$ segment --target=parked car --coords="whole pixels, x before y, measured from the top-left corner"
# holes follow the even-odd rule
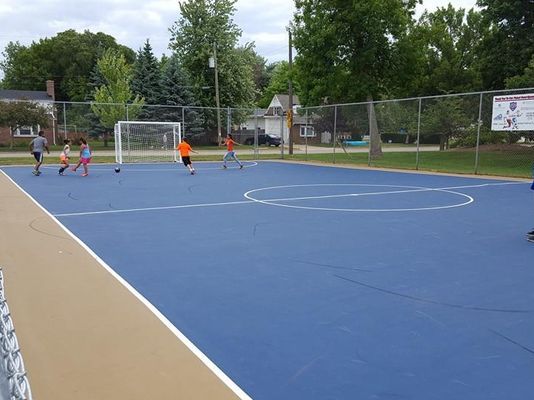
[[[264,145],[270,146],[272,145],[277,147],[280,146],[281,142],[281,138],[278,136],[273,135],[269,134],[258,134],[258,145]],[[244,144],[249,145],[253,145],[254,143],[254,137],[248,137],[244,142]]]

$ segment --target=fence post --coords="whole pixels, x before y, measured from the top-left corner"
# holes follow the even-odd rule
[[[368,165],[370,168],[371,164],[371,153],[373,142],[373,135],[371,134],[372,130],[372,120],[373,116],[371,110],[369,113],[368,111],[368,120],[369,118],[368,125],[368,134],[369,138],[368,155]],[[367,107],[371,107],[372,111],[372,100]]]
[[[126,106],[126,121],[129,121],[129,108],[127,103]]]
[[[334,106],[334,115],[333,134],[333,164],[337,163],[336,162],[336,137],[337,131],[336,133],[337,127],[337,106],[338,105]]]
[[[308,111],[306,108],[305,121],[305,161],[308,161]]]
[[[480,134],[480,133],[482,122],[481,116],[482,114],[482,105],[483,95],[484,94],[480,93],[479,107],[479,111],[477,125],[477,137],[476,144],[475,161],[474,174],[478,174],[479,156]]]
[[[182,138],[185,137],[186,134],[185,129],[185,107],[182,106],[181,109],[182,128]]]
[[[280,127],[281,145],[281,159],[284,159],[284,147],[285,143],[284,136],[284,124],[283,111],[282,114],[280,117]]]
[[[416,150],[416,164],[415,169],[418,170],[419,166],[420,143],[420,134],[421,116],[422,98],[419,98],[418,111],[417,133],[417,137],[416,141],[417,145]]]
[[[258,160],[259,156],[258,136],[259,132],[258,119],[259,109],[254,109],[255,118],[254,137],[254,159]]]
[[[67,131],[67,127],[66,110],[66,104],[64,101],[63,106],[63,114],[64,130],[64,134],[66,140],[68,138]]]
[[[230,134],[231,134],[231,109],[228,105],[227,110],[227,135]]]

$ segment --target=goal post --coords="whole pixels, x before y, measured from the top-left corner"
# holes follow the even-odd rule
[[[181,140],[182,135],[181,128],[181,123],[177,122],[132,121],[118,121],[115,125],[114,133],[115,135],[115,154],[116,162],[120,164],[126,163],[147,162],[175,162],[181,160],[176,150],[176,146]]]

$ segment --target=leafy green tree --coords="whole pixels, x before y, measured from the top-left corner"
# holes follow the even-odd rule
[[[394,0],[358,0],[347,2],[335,0],[326,0],[319,2],[315,0],[296,0],[296,13],[294,19],[294,45],[297,51],[296,61],[301,89],[301,100],[305,104],[321,104],[327,96],[330,103],[366,101],[369,97],[378,98],[387,93],[388,83],[398,75],[397,67],[399,59],[397,43],[407,32],[415,5],[415,0],[400,1]]]
[[[91,109],[99,118],[103,126],[109,131],[113,130],[116,122],[122,120],[135,120],[141,111],[145,99],[133,95],[130,86],[132,75],[131,67],[127,63],[125,57],[117,51],[112,49],[108,49],[97,63],[99,73],[106,83],[95,89],[94,96],[95,102],[91,104]]]
[[[403,63],[403,55],[399,53],[398,43],[407,35],[416,1],[412,0],[401,1],[393,0],[356,0],[349,2],[342,2],[338,0],[326,0],[319,2],[315,0],[295,0],[296,10],[294,18],[294,45],[297,51],[296,63],[298,80],[300,84],[300,100],[306,105],[313,104],[369,101],[386,96],[392,81],[406,78],[400,74],[410,69],[398,67]],[[380,141],[374,108],[371,104],[368,108],[371,143],[371,157],[381,157]]]
[[[464,8],[456,9],[450,4],[445,8],[439,8],[433,13],[425,12],[421,17],[413,35],[416,43],[424,49],[423,63],[418,88],[418,95],[433,95],[445,93],[455,93],[471,91],[481,88],[481,80],[477,70],[474,66],[477,58],[476,49],[479,42],[487,31],[480,14],[471,9],[466,16]]]
[[[154,55],[148,38],[143,48],[138,51],[136,60],[133,67],[133,74],[131,84],[131,89],[133,93],[145,99],[146,105],[156,105],[161,104],[162,100],[160,82],[161,84],[161,72],[158,61]],[[140,116],[142,119],[151,120],[158,120],[158,108],[145,107]]]
[[[478,0],[477,4],[481,9],[481,14],[490,26],[489,34],[484,37],[479,50],[480,56],[479,66],[482,76],[483,84],[486,89],[504,89],[506,79],[520,74],[528,65],[534,54],[534,7],[531,0]]]
[[[180,59],[183,66],[191,77],[196,97],[202,106],[209,107],[215,107],[215,78],[214,69],[210,68],[208,62],[209,58],[214,56],[214,48],[216,49],[220,98],[221,107],[246,107],[251,105],[255,96],[253,68],[255,57],[252,45],[247,45],[238,49],[237,42],[242,33],[233,21],[232,17],[235,12],[235,6],[236,0],[200,0],[192,2],[180,2],[181,18],[171,27],[171,41],[170,46]],[[212,89],[208,91],[203,90],[207,87]]]
[[[286,60],[281,62],[273,63],[272,66],[271,78],[268,85],[264,91],[261,99],[257,105],[261,108],[267,108],[269,105],[274,95],[279,94],[288,94],[288,84],[290,75],[289,72],[289,64]],[[293,92],[294,94],[298,95],[300,91],[300,86],[298,81],[292,80]]]
[[[46,80],[54,80],[56,84],[56,96],[57,100],[76,101],[82,101],[86,98],[89,88],[88,84],[91,72],[97,61],[106,49],[112,48],[120,52],[130,64],[135,58],[135,53],[130,49],[117,43],[113,37],[100,32],[95,34],[88,31],[81,33],[71,30],[66,30],[51,38],[46,38],[33,43],[27,47],[11,41],[4,50],[4,60],[0,65],[4,73],[3,85],[8,89],[31,90],[44,90]]]
[[[518,88],[525,88],[534,87],[534,55],[528,65],[524,70],[522,74],[511,77],[505,79],[506,87],[507,89]]]
[[[469,109],[461,98],[457,97],[446,97],[437,99],[422,112],[421,121],[422,126],[421,129],[423,134],[440,134],[440,151],[444,150],[449,147],[449,142],[451,138],[458,137],[466,133],[468,128],[472,125],[473,121],[466,113]]]
[[[16,101],[8,102],[4,101],[0,101],[0,126],[7,126],[11,128],[11,140],[10,147],[12,150],[14,143],[14,136],[17,129],[26,126],[34,126],[38,125],[42,128],[47,128],[50,122],[49,110],[36,102]]]

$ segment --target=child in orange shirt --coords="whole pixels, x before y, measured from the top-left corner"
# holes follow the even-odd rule
[[[178,145],[176,149],[179,151],[183,164],[188,168],[192,176],[193,175],[195,174],[195,170],[192,164],[190,157],[190,152],[197,153],[197,152],[193,150],[188,142],[187,138],[183,138],[181,142]]]
[[[240,162],[235,153],[233,149],[234,144],[235,145],[239,145],[239,143],[235,142],[231,134],[228,134],[226,139],[224,143],[227,147],[227,151],[223,159],[223,168],[227,168],[226,162],[233,158],[239,165],[241,170],[243,168],[243,164]]]

